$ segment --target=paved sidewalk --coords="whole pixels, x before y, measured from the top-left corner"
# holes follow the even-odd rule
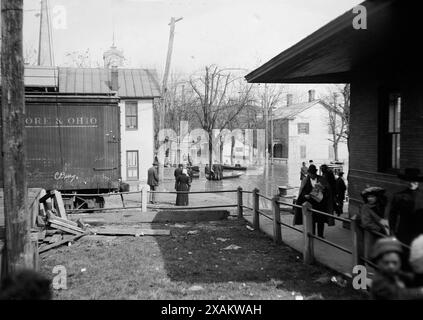
[[[314,240],[314,250],[316,260],[330,268],[344,274],[351,274],[352,270],[352,256],[347,253],[318,240]],[[331,227],[325,226],[325,239],[345,248],[351,250],[352,246],[351,234],[349,230],[342,227],[342,222],[336,220],[336,225]],[[286,244],[302,253],[304,241],[302,233],[284,226],[282,226],[282,241]],[[260,230],[264,232],[271,237],[273,237],[273,222],[260,214]],[[289,214],[281,214],[281,222],[292,226],[293,219],[293,215]],[[252,213],[250,210],[246,210],[244,215],[246,220],[252,224]],[[303,226],[295,226],[302,230]],[[267,213],[271,217],[271,212]]]

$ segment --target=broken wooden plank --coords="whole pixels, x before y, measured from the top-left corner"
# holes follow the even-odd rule
[[[64,244],[75,241],[84,236],[84,234],[81,234],[74,236],[71,238],[67,238],[50,245],[43,246],[39,248],[39,253],[42,253],[47,251],[53,248],[55,248]]]
[[[75,234],[76,235],[82,234],[85,232],[82,229],[78,228],[80,230],[75,230],[65,226],[56,224],[57,223],[52,223],[49,225],[53,228],[55,228],[63,231],[67,233]]]
[[[54,192],[54,205],[59,215],[62,219],[67,219],[66,212],[63,200],[60,192],[56,190]]]
[[[76,222],[64,219],[61,218],[56,216],[53,214],[49,213],[48,218],[49,223],[51,221],[59,222],[67,226],[79,227],[78,226],[78,224]]]
[[[83,232],[83,229],[82,229],[77,226],[71,225],[67,223],[65,223],[59,220],[53,219],[49,219],[50,226],[53,222],[56,225],[62,226],[67,228],[70,229],[75,230],[73,231]]]
[[[55,243],[61,240],[62,240],[62,235],[58,234],[56,234],[52,236],[49,241],[50,245],[52,243]]]
[[[148,236],[152,235],[161,236],[166,236],[170,235],[170,230],[158,229],[148,229],[126,228],[102,228],[100,229],[91,229],[91,231],[98,235],[110,235],[131,236]]]

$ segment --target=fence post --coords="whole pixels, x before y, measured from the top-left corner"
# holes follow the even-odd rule
[[[352,248],[352,269],[355,266],[363,264],[363,260],[362,258],[364,255],[364,243],[363,232],[360,227],[359,222],[356,216],[355,216],[351,218],[351,224]]]
[[[238,218],[243,218],[243,202],[242,191],[242,187],[238,187],[237,190],[237,198],[238,214]]]
[[[143,213],[147,212],[147,208],[148,196],[149,187],[148,185],[144,185],[141,190],[141,203],[142,211]]]
[[[282,242],[282,238],[280,220],[281,222],[280,213],[280,207],[278,201],[279,201],[279,197],[278,196],[274,196],[272,200],[273,223],[273,230],[274,242],[276,243],[280,243]]]
[[[314,245],[313,238],[308,235],[313,234],[313,222],[312,213],[310,210],[312,207],[310,203],[306,202],[302,205],[303,227],[304,244],[303,251],[303,258],[305,264],[310,264],[314,262]]]
[[[259,189],[257,188],[256,187],[253,191],[253,227],[257,230],[259,230],[260,225],[259,218],[260,220],[259,213]]]

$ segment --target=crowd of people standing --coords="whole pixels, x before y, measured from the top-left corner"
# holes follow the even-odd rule
[[[332,170],[325,164],[320,166],[320,174],[318,174],[318,170],[312,159],[310,160],[308,168],[304,161],[300,171],[300,176],[301,184],[296,202],[297,205],[303,205],[306,201],[311,205],[313,209],[333,215],[335,213],[339,215],[343,214],[343,207],[346,190],[346,185],[343,179],[343,171],[339,172],[337,179]],[[317,235],[324,239],[324,232],[325,224],[332,226],[335,224],[334,219],[324,215],[313,212],[312,216],[314,229],[317,227]],[[298,208],[295,213],[294,220],[294,225],[298,225],[302,224],[302,210]]]

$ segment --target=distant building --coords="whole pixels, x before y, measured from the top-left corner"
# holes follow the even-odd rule
[[[328,163],[335,160],[335,154],[332,139],[332,132],[329,125],[329,110],[332,110],[330,105],[319,99],[315,99],[315,91],[310,89],[308,101],[303,103],[292,103],[292,94],[287,94],[287,104],[276,109],[273,114],[273,154],[275,159],[280,160],[300,163],[312,159],[317,163]],[[348,161],[348,155],[347,142],[344,140],[338,143],[338,161]],[[339,115],[336,115],[337,120],[341,121]]]

